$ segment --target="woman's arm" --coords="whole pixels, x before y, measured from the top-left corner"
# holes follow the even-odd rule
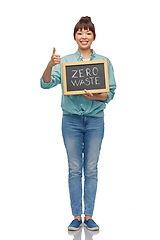
[[[48,65],[45,70],[43,74],[43,79],[45,83],[49,83],[51,81],[51,77],[52,67],[51,67]]]

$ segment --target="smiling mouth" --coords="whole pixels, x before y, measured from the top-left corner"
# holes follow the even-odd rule
[[[82,45],[87,45],[88,43],[88,41],[80,41]]]

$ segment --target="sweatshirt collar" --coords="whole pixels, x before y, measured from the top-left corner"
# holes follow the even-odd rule
[[[78,49],[76,52],[77,58],[77,60],[82,60],[80,61],[84,60],[82,58],[83,56],[79,51]],[[95,52],[92,48],[91,50],[92,52],[90,60],[93,60],[91,59],[95,58],[96,53]]]

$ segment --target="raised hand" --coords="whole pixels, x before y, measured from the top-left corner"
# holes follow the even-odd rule
[[[46,69],[45,70],[43,74],[43,81],[47,83],[49,83],[51,81],[51,77],[52,67],[60,63],[61,61],[60,55],[56,55],[55,53],[56,49],[54,48],[53,47],[53,51],[51,59],[48,64]]]
[[[53,51],[51,59],[48,65],[50,67],[52,67],[60,63],[61,62],[61,58],[60,55],[57,55],[55,54],[56,50],[57,49],[53,48]]]

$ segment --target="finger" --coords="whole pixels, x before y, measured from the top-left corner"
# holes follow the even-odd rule
[[[93,94],[90,92],[88,92],[88,96],[93,97]]]
[[[62,60],[54,60],[54,63],[59,64],[61,61]]]
[[[93,94],[85,89],[84,90],[88,96],[92,97],[93,95]]]
[[[84,95],[82,96],[89,97],[88,92],[85,88],[84,90],[85,94],[82,94]]]
[[[85,88],[84,90],[87,95],[88,93],[88,92]]]
[[[85,94],[86,95],[82,95],[88,100],[90,100],[90,97],[89,96]]]
[[[61,59],[60,56],[61,55],[52,55],[52,58],[55,59]]]
[[[53,48],[53,55],[55,55],[56,50],[57,49]]]
[[[53,55],[54,58],[60,58],[60,55]]]

